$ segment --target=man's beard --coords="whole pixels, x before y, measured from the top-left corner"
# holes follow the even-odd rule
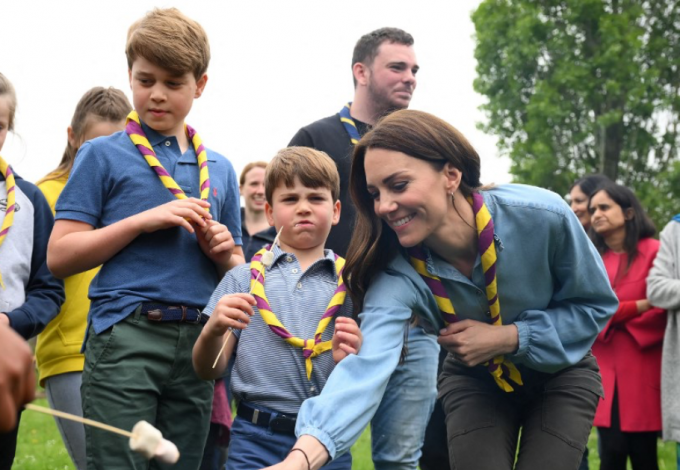
[[[368,91],[373,103],[373,106],[377,113],[376,119],[378,119],[395,111],[408,108],[408,104],[406,105],[395,103],[390,99],[388,92],[375,86],[374,82],[370,79],[368,85]]]

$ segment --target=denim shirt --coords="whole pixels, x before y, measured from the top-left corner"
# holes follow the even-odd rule
[[[617,309],[618,301],[610,286],[601,258],[572,211],[559,196],[547,190],[521,185],[504,185],[481,192],[494,222],[499,300],[503,325],[516,324],[520,344],[514,354],[507,355],[514,363],[545,372],[556,372],[581,360],[589,350],[597,335]],[[336,366],[321,394],[306,401],[301,408],[296,428],[297,435],[313,435],[325,446],[332,458],[347,451],[359,436],[377,409],[389,379],[399,361],[405,325],[414,312],[425,330],[434,335],[444,326],[434,297],[403,251],[396,254],[386,269],[375,277],[368,289],[360,317],[364,343],[359,354],[349,356]],[[490,319],[481,260],[478,255],[471,280],[434,253],[428,253],[427,271],[440,277],[460,319],[470,319],[486,322]]]

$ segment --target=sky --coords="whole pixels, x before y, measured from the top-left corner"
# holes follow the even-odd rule
[[[0,35],[0,71],[10,79],[16,88],[18,100],[15,135],[9,135],[1,154],[23,178],[35,182],[58,165],[66,143],[66,132],[76,105],[83,93],[93,86],[113,86],[122,89],[131,100],[124,46],[129,25],[155,7],[176,7],[202,25],[209,36],[212,55],[205,94],[196,101],[186,121],[200,133],[205,145],[230,159],[238,174],[249,161],[271,159],[279,149],[285,147],[299,128],[336,112],[353,97],[351,58],[354,45],[361,35],[384,26],[400,27],[413,35],[420,72],[410,108],[430,112],[457,127],[480,153],[483,184],[510,182],[509,159],[499,157],[495,139],[476,128],[485,118],[479,107],[485,99],[475,92],[474,27],[469,15],[479,5],[479,0],[389,1],[347,0],[340,2],[298,0],[242,2],[225,1],[179,0],[173,2],[138,0],[97,1],[69,0],[61,3],[48,0],[3,1]]]

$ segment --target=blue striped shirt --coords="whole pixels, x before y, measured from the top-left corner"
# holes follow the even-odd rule
[[[303,350],[290,345],[270,330],[259,314],[258,309],[254,307],[255,313],[246,329],[233,331],[238,340],[236,348],[236,358],[231,380],[233,391],[237,399],[285,413],[296,414],[304,400],[320,393],[335,365],[330,350],[312,359],[313,367],[311,380],[307,380]],[[332,250],[325,250],[325,257],[316,261],[303,272],[295,255],[283,251],[276,245],[274,249],[275,261],[265,272],[265,291],[273,312],[291,334],[304,339],[313,338],[320,319],[327,307],[337,286],[338,279]],[[237,293],[248,293],[250,289],[250,268],[248,263],[231,269],[217,287],[204,311],[208,315],[212,314],[216,304],[222,296]],[[351,302],[348,295],[338,316],[351,316]],[[331,340],[334,329],[331,322],[322,335],[322,341]]]

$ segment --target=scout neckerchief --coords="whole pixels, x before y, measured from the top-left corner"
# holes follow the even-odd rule
[[[256,253],[250,262],[251,280],[251,291],[256,300],[256,305],[262,318],[272,331],[294,347],[302,348],[305,359],[305,363],[307,378],[311,381],[312,365],[311,359],[332,348],[331,340],[321,342],[323,332],[339,311],[346,297],[346,289],[342,277],[342,271],[345,263],[345,259],[335,254],[335,266],[338,279],[338,285],[318,325],[313,339],[306,340],[293,336],[283,325],[272,311],[265,293],[264,285],[265,279],[265,268],[261,261],[262,256],[271,246],[267,246]]]
[[[352,102],[348,102],[341,110],[339,113],[341,122],[342,122],[350,138],[352,144],[356,145],[361,138],[356,125],[350,114],[350,111]]]
[[[187,198],[184,192],[178,185],[159,161],[153,148],[143,131],[137,111],[133,111],[127,116],[126,125],[126,132],[152,169],[156,172],[161,181],[167,189],[179,199],[183,199]],[[200,175],[200,199],[207,201],[209,194],[210,183],[208,171],[207,157],[207,153],[200,137],[193,128],[185,124],[185,128],[189,139],[194,147],[198,162]]]
[[[490,323],[496,326],[502,326],[497,288],[496,269],[496,251],[494,241],[494,230],[491,216],[481,194],[473,193],[472,197],[468,199],[473,208],[478,236],[478,246],[486,283],[486,294],[491,315]],[[408,249],[411,263],[415,269],[432,291],[446,325],[459,321],[451,301],[440,278],[429,273],[426,266],[426,256],[422,247],[418,246]],[[508,380],[512,381],[519,385],[523,385],[520,372],[512,362],[500,355],[485,364],[499,387],[508,392],[515,390]]]
[[[7,236],[9,230],[13,223],[15,208],[15,200],[16,196],[15,191],[15,180],[13,172],[11,168],[4,159],[0,156],[0,171],[4,177],[6,182],[6,188],[7,198],[5,216],[1,227],[0,228],[0,247]],[[5,286],[0,272],[0,286],[5,290]]]

